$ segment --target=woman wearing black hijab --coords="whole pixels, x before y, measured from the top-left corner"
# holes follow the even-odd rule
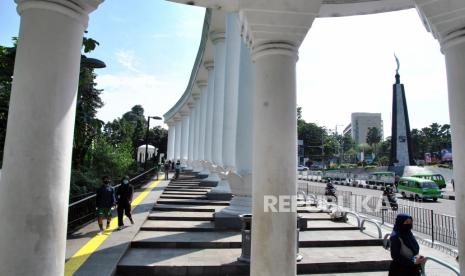
[[[407,214],[402,213],[397,215],[396,221],[390,239],[391,256],[393,260],[390,265],[389,276],[420,276],[421,263],[425,260],[423,256],[419,255],[419,246],[411,231],[413,226],[412,222],[413,220],[411,216]]]

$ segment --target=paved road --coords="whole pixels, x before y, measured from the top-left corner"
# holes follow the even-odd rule
[[[436,202],[431,201],[419,202],[414,202],[411,200],[407,200],[401,199],[399,194],[398,201],[399,204],[407,205],[416,206],[429,209],[433,209],[435,212],[448,215],[455,216],[456,214],[455,204],[455,200],[440,199]],[[338,190],[345,191],[350,191],[355,194],[366,195],[372,195],[381,196],[382,192],[378,190],[374,190],[363,188],[350,187],[348,186],[335,185]],[[325,187],[326,185],[325,183],[313,182],[298,180],[299,183],[305,183],[307,182],[314,186]]]

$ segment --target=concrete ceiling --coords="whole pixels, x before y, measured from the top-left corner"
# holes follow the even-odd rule
[[[413,8],[415,7],[413,0],[323,0],[321,8],[320,7],[319,17],[330,17],[347,16],[369,14],[386,12],[399,10]]]

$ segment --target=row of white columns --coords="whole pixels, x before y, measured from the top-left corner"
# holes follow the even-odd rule
[[[187,104],[188,112],[184,109],[174,116],[173,120],[168,121],[169,130],[168,145],[168,159],[185,161],[204,160],[220,166],[226,165],[231,168],[236,167],[234,162],[237,121],[237,99],[240,52],[242,41],[240,37],[240,27],[237,13],[232,13],[227,16],[227,30],[211,31],[209,36],[214,48],[213,60],[204,61],[203,65],[207,71],[207,80],[198,80],[196,84],[200,93],[193,95],[193,101]]]
[[[183,113],[184,108],[180,109],[179,115],[175,115],[175,139],[184,139],[191,135],[198,136],[189,145],[199,150],[198,154],[184,156],[175,142],[174,157],[188,161],[203,160],[216,165],[229,168],[237,177],[231,178],[231,191],[234,196],[229,207],[218,213],[216,217],[236,217],[240,214],[253,212],[252,245],[252,275],[295,275],[296,229],[297,212],[269,213],[263,211],[264,197],[268,195],[287,196],[296,194],[296,144],[297,138],[296,115],[295,68],[297,58],[297,48],[291,44],[280,42],[262,44],[250,51],[241,37],[241,28],[238,13],[229,13],[226,17],[226,31],[211,31],[210,36],[214,49],[213,60],[206,60],[204,64],[208,76],[206,82],[201,80],[197,82],[200,93],[200,99],[193,102],[190,108],[199,108],[199,133],[187,129],[183,123],[187,117],[189,121],[196,120],[195,112]],[[270,266],[277,258],[287,265]],[[252,189],[254,199],[252,203]],[[268,231],[271,227],[275,231]]]

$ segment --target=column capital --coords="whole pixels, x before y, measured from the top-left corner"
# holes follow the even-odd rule
[[[209,83],[205,80],[198,80],[197,79],[196,84],[199,88],[199,89],[203,89],[202,88],[207,86],[208,84]]]
[[[266,9],[263,9],[262,3],[255,1],[244,1],[240,4],[239,11],[239,16],[241,27],[241,35],[247,47],[252,48],[260,44],[266,44],[279,41],[288,43],[294,45],[298,48],[305,37],[313,22],[314,18],[318,16],[322,1],[300,1],[292,0],[288,1],[276,0],[267,0],[266,5]]]
[[[214,67],[214,62],[210,60],[209,61],[205,61],[204,63],[204,67],[209,71],[213,69]]]
[[[226,35],[224,30],[213,30],[215,31],[211,31],[209,34],[210,39],[214,45],[220,42],[224,42],[225,40]]]
[[[104,0],[75,0],[71,1],[67,0],[14,0],[17,4],[17,11],[20,16],[24,11],[34,9],[39,9],[52,11],[60,13],[74,19],[78,20],[86,29],[88,22],[88,14],[95,10]]]
[[[440,43],[442,53],[445,49],[458,44],[465,43],[465,1],[461,0],[436,1],[426,0],[414,0],[418,12],[425,27]]]
[[[284,55],[293,57],[297,62],[298,56],[298,47],[289,43],[285,42],[269,42],[267,43],[263,43],[258,45],[254,45],[252,49],[252,59],[255,61],[260,58],[264,57],[268,55]]]
[[[464,28],[459,29],[447,34],[446,36],[442,37],[443,38],[439,41],[441,46],[441,51],[443,52],[448,48],[456,45],[465,43],[465,25]]]
[[[194,102],[190,102],[186,105],[190,108],[188,109],[191,110],[195,107],[195,103]]]
[[[192,94],[192,96],[195,102],[197,102],[200,98],[200,94]]]
[[[184,110],[180,111],[179,114],[180,114],[182,118],[187,117],[189,114],[190,113]]]

